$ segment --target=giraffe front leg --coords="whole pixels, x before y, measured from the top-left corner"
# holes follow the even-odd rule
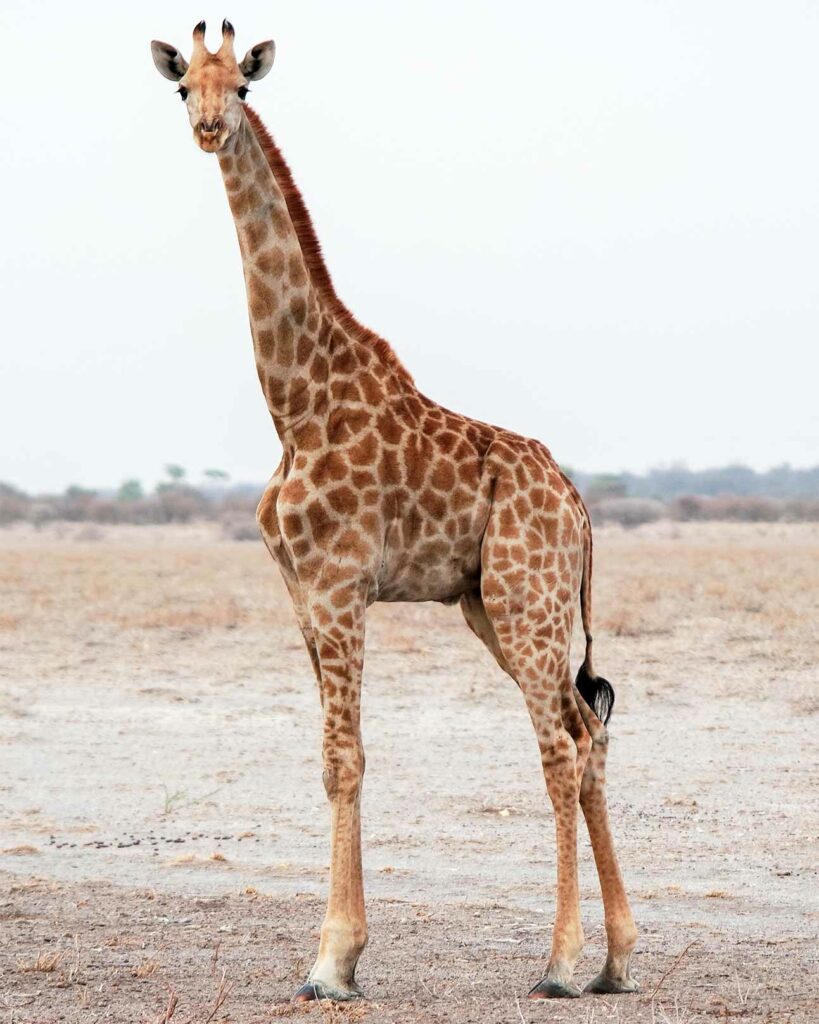
[[[320,999],[349,1000],[363,994],[355,981],[355,968],[368,938],[364,901],[361,855],[360,815],[360,796],[365,764],[360,732],[360,694],[364,639],[364,599],[356,598],[354,605],[338,609],[331,603],[314,598],[308,601],[319,667],[323,716],[323,781],[331,809],[331,864],[328,906],[322,927],[318,956],[306,982],[295,995],[296,1002]]]
[[[630,977],[630,963],[637,936],[637,932],[616,855],[609,820],[605,788],[605,767],[608,745],[608,731],[576,690],[577,705],[592,739],[592,747],[581,782],[580,803],[587,824],[600,883],[604,909],[607,940],[607,957],[602,971],[584,987],[587,992],[608,994],[637,992],[640,986]]]

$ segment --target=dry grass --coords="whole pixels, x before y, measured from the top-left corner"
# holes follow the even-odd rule
[[[153,976],[158,969],[159,965],[156,960],[150,959],[136,964],[131,971],[131,975],[136,978],[142,979]]]
[[[0,851],[3,855],[18,856],[36,855],[40,852],[37,847],[27,844],[6,848]]]
[[[275,1018],[295,1018],[310,1015],[324,1024],[345,1024],[364,1020],[370,1013],[379,1009],[379,1004],[361,1002],[343,1003],[333,1002],[329,1000],[321,1000],[317,1002],[280,1004],[273,1007],[268,1011],[268,1016]],[[381,1018],[376,1014],[376,1020]]]
[[[181,1024],[210,1024],[222,1010],[233,988],[234,982],[227,982],[226,971],[222,970],[217,989],[212,1001],[209,1005],[186,1017]],[[168,998],[165,1008],[154,1024],[169,1024],[174,1016],[180,1002],[178,994],[172,987],[168,986]]]
[[[165,862],[170,866],[206,866],[214,864],[227,866],[229,862],[225,855],[218,851],[216,851],[205,857],[192,853],[183,854]]]
[[[112,528],[105,540],[93,545],[58,540],[47,533],[27,542],[12,531],[0,531],[3,568],[0,572],[0,630],[6,630],[11,641],[7,671],[37,680],[76,670],[88,677],[106,677],[112,659],[141,677],[164,671],[172,642],[176,669],[184,670],[188,663],[181,642],[192,632],[214,647],[227,636],[264,637],[264,651],[300,650],[301,642],[288,598],[263,545],[222,541],[198,528]],[[777,665],[787,658],[819,656],[815,595],[819,589],[819,525],[676,524],[672,535],[668,524],[658,523],[633,531],[599,530],[594,593],[598,633],[620,639],[673,637],[695,620],[726,623],[724,642],[750,638],[759,645],[759,656]],[[425,609],[408,607],[395,610],[376,606],[371,613],[375,646],[385,634],[379,624],[389,624],[389,648],[414,653],[424,648]],[[252,662],[243,660],[250,644],[241,644],[231,665],[222,658],[208,669],[219,678],[231,679]],[[437,609],[436,630],[463,632],[458,609]]]
[[[682,1006],[680,1002],[679,997],[675,996],[672,1003],[666,1007],[660,1004],[651,1003],[651,1018],[652,1024],[691,1024],[700,1019],[700,1015],[694,1012],[692,1008]]]
[[[614,782],[620,805],[619,831],[625,836],[624,864],[632,866],[640,914],[650,921],[668,920],[667,906],[718,928],[732,927],[760,895],[750,895],[724,865],[744,855],[751,864],[775,862],[785,880],[765,866],[756,872],[757,883],[783,893],[795,886],[805,860],[804,817],[785,816],[789,842],[774,844],[774,832],[760,825],[750,837],[748,808],[763,807],[783,791],[784,780],[772,775],[774,798],[750,773],[769,757],[776,766],[778,753],[792,746],[792,710],[803,717],[819,712],[813,677],[806,667],[819,661],[819,636],[815,627],[819,586],[819,528],[681,526],[674,537],[659,528],[627,532],[598,530],[595,600],[599,668],[618,686]],[[0,530],[0,608],[15,625],[0,635],[4,654],[0,669],[12,681],[10,711],[30,709],[27,721],[10,721],[13,729],[36,722],[57,683],[111,682],[113,664],[124,706],[150,707],[181,724],[182,749],[195,749],[201,738],[185,725],[201,712],[224,711],[224,737],[240,734],[246,708],[269,708],[275,680],[277,700],[290,725],[306,706],[317,717],[310,670],[288,597],[263,546],[201,539],[180,531],[161,531],[135,544],[111,530],[107,538],[93,545],[44,540],[19,548]],[[204,985],[193,969],[177,967],[191,949],[201,958],[201,930],[177,930],[177,949],[163,937],[144,941],[143,894],[135,897],[134,921],[115,920],[110,940],[94,932],[94,942],[112,955],[96,952],[83,961],[83,981],[67,953],[33,954],[37,949],[54,950],[51,935],[65,935],[65,910],[54,919],[59,923],[34,935],[28,922],[9,958],[20,989],[46,988],[73,1006],[65,1019],[80,1020],[121,1005],[137,991],[152,1001],[141,1019],[186,1024],[242,1016],[246,989],[257,991],[270,969],[268,910],[277,898],[243,887],[245,879],[271,892],[291,879],[324,880],[324,869],[301,859],[298,849],[281,845],[301,833],[303,807],[296,808],[280,839],[259,825],[252,800],[219,774],[235,770],[241,755],[228,747],[228,759],[214,758],[208,743],[208,759],[195,762],[202,778],[183,767],[163,768],[173,786],[162,796],[157,777],[150,781],[148,829],[172,813],[174,835],[201,828],[184,785],[197,793],[203,818],[230,812],[234,837],[246,840],[240,847],[220,841],[221,831],[210,830],[196,852],[165,861],[178,847],[158,847],[165,877],[177,886],[204,883],[232,890],[237,934],[245,934],[244,921],[263,912],[257,975],[242,977],[239,990],[216,1011],[218,972]],[[434,677],[452,696],[438,706],[461,714],[463,699],[474,702],[475,721],[481,726],[500,689],[509,685],[465,628],[458,608],[375,606],[368,617],[368,661],[372,678],[379,680],[383,708],[405,711],[417,733],[416,703],[427,699],[426,676]],[[734,957],[726,965],[702,955],[702,964],[672,963],[689,937],[663,924],[645,944],[656,948],[641,965],[645,995],[630,1005],[623,999],[622,1022],[648,1021],[650,996],[658,977],[662,983],[651,1011],[655,1024],[693,1020],[685,986],[700,985],[700,970],[710,971],[707,998],[718,991],[731,1017],[755,998],[744,981],[733,990],[733,969],[750,972],[746,949],[737,949],[722,937],[711,941]],[[532,800],[524,784],[509,789],[511,774],[500,785],[469,789],[470,797],[431,813],[429,828],[466,822],[482,832],[488,855],[494,855],[494,845],[515,834],[529,833],[529,818],[544,815],[539,784]],[[79,851],[55,853],[36,829],[52,828],[47,786],[43,799],[28,792],[18,798],[15,841],[41,845],[41,857],[25,860],[37,847],[9,847],[7,869],[47,872],[50,857],[81,855]],[[291,907],[279,917],[278,955],[290,965],[288,976],[268,983],[276,999],[286,998],[294,978],[305,974],[314,950],[319,908],[308,913],[311,931],[297,932],[293,921],[301,916]],[[418,835],[390,823],[379,829],[369,846],[387,845],[381,860],[371,859],[372,886],[406,895],[418,882],[389,844],[399,842],[420,858],[409,842]],[[266,1016],[338,1020],[387,1019],[373,1005],[297,1007],[267,1003]],[[446,978],[433,970],[423,978],[431,993],[446,999],[452,977],[472,979],[472,966],[452,958]],[[314,770],[316,790],[322,800],[317,751],[312,765],[302,764],[298,745],[281,754],[293,787]],[[243,860],[253,855],[256,841],[271,846],[264,868],[275,876],[275,886],[243,872]],[[689,844],[667,864],[656,855],[667,848],[641,824],[655,821],[662,834],[681,835]],[[666,724],[682,746],[649,761],[650,743]],[[469,866],[471,853],[460,832],[441,846]],[[10,892],[46,900],[47,882],[10,885]],[[792,984],[781,996],[761,990],[758,997],[772,1007],[802,994]],[[690,853],[700,868],[679,888],[679,866]],[[392,773],[391,784],[418,774],[418,764],[404,762]],[[446,939],[469,933],[476,923],[470,918],[449,926]],[[102,966],[121,970],[122,993],[116,993]],[[744,790],[730,767],[743,761],[750,775]],[[223,808],[207,804],[217,785],[225,789]],[[405,940],[414,957],[426,926]],[[471,1016],[460,1006],[452,1019],[507,1019],[502,1016]],[[42,816],[27,822],[24,809],[35,804],[43,808]],[[759,954],[749,942],[756,966],[768,964],[769,949]],[[83,820],[105,822],[93,801]],[[598,1000],[593,1024],[607,1019],[608,1009]],[[145,957],[161,947],[161,972]],[[396,918],[389,933],[404,936],[407,925]],[[714,988],[728,969],[732,990]],[[774,732],[756,729],[757,710]],[[485,766],[491,755],[488,747],[473,754]],[[238,949],[226,947],[224,960],[235,964]],[[790,947],[779,955],[779,967],[793,960]],[[403,705],[390,691],[400,692],[412,675]],[[190,865],[193,882],[171,867]],[[648,719],[652,736],[635,742]],[[434,928],[437,913],[416,915]],[[764,922],[754,934],[778,935]],[[164,914],[172,923],[181,913],[175,906]],[[179,995],[162,987],[166,978],[175,984]],[[418,999],[433,999],[418,983]],[[27,973],[49,975],[46,985]],[[623,818],[623,800],[635,802]],[[669,965],[673,971],[666,982],[660,975]],[[706,1014],[704,995],[695,1013]],[[677,991],[686,991],[685,1000],[673,1002]],[[233,863],[214,847],[222,844]],[[521,1001],[528,1018],[534,1013]]]
[[[57,970],[63,958],[63,951],[57,951],[52,953],[48,953],[38,952],[37,957],[32,961],[17,960],[17,971],[24,974],[33,973],[51,973]]]

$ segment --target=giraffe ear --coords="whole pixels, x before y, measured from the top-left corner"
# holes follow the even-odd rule
[[[275,55],[275,42],[271,40],[258,44],[249,50],[240,64],[239,69],[246,79],[255,81],[265,77],[272,67]]]
[[[174,47],[164,42],[154,40],[151,44],[151,50],[154,63],[158,71],[168,80],[177,81],[183,77],[188,68],[188,63]]]

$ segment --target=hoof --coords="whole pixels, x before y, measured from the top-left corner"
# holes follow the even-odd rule
[[[584,991],[588,993],[599,994],[624,994],[639,992],[639,984],[630,978],[620,979],[607,976],[605,973],[601,973],[591,981],[584,987]]]
[[[320,1000],[347,1001],[362,997],[364,993],[356,986],[351,989],[340,989],[319,982],[307,981],[295,994],[292,1001],[295,1003],[308,1002]]]
[[[582,992],[575,986],[570,983],[562,982],[546,978],[533,987],[528,994],[528,998],[534,1000],[541,999],[564,998],[579,998]]]

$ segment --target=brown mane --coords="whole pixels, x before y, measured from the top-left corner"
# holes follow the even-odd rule
[[[324,259],[311,217],[286,161],[258,114],[246,104],[244,110],[248,120],[261,146],[269,165],[284,196],[292,224],[296,232],[311,281],[327,309],[336,319],[340,326],[356,339],[370,345],[382,361],[400,378],[412,384],[413,379],[388,342],[376,333],[360,323],[338,297]]]

